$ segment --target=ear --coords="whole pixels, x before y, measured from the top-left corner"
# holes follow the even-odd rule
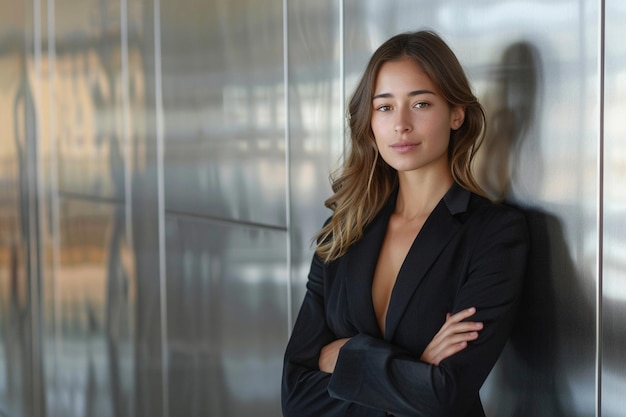
[[[452,130],[458,130],[462,125],[464,121],[465,113],[465,108],[461,106],[456,106],[452,108],[451,113],[450,122],[450,126]]]

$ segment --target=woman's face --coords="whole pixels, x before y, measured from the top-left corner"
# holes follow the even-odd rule
[[[413,60],[407,59],[386,62],[381,67],[376,79],[372,103],[373,107],[371,125],[381,157],[392,167],[399,172],[418,170],[422,172],[432,169],[439,170],[448,167],[448,148],[451,129],[458,129],[463,122],[464,110],[460,107],[451,108],[431,80]]]

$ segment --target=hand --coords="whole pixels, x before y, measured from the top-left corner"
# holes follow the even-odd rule
[[[320,371],[328,373],[333,373],[335,368],[340,349],[350,338],[342,338],[344,339],[339,339],[332,342],[323,347],[320,353],[318,364]]]
[[[421,357],[422,361],[438,366],[441,361],[457,353],[467,347],[468,342],[478,338],[478,331],[483,328],[483,324],[479,322],[462,322],[476,313],[476,309],[473,307],[461,311],[453,315],[447,314],[445,323],[426,348]]]

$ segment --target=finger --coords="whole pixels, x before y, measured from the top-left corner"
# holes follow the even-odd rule
[[[440,362],[458,353],[467,347],[468,343],[464,341],[456,344],[449,347],[443,351],[439,352],[435,359],[435,360],[437,367],[440,363]]]
[[[446,320],[442,328],[449,326],[451,324],[457,323],[465,320],[475,314],[476,311],[474,307],[468,309],[462,310],[453,315],[449,313],[446,314]]]
[[[425,352],[420,359],[433,365],[438,366],[441,361],[461,351],[467,346],[467,342],[461,342],[455,345],[449,346],[445,349],[440,350],[436,352],[431,351]]]
[[[483,322],[462,322],[453,324],[447,326],[443,333],[449,334],[462,333],[466,332],[482,330],[483,328]]]
[[[431,352],[429,352],[429,356],[434,357],[436,362],[444,359],[462,350],[467,347],[468,343],[478,338],[478,332],[470,332],[468,333],[460,334],[450,338],[446,339],[445,343],[443,343],[433,347]]]
[[[441,338],[446,337],[453,334],[466,332],[473,331],[482,330],[483,326],[482,322],[458,322],[460,323],[453,322],[449,322],[444,325],[436,335],[434,340]]]
[[[478,339],[478,331],[467,331],[469,332],[456,333],[448,335],[437,337],[429,344],[428,349],[432,356],[437,356],[441,352],[447,350],[450,346],[466,341],[470,341]]]
[[[453,335],[446,339],[442,346],[447,346],[456,344],[465,341],[469,341],[476,340],[480,334],[476,331],[469,331],[471,332],[460,333]]]
[[[458,312],[456,314],[450,315],[448,320],[456,322],[459,322],[468,318],[472,316],[476,313],[476,308],[472,307],[465,309]]]
[[[435,356],[440,352],[444,351],[450,347],[459,343],[472,341],[477,339],[479,335],[476,331],[470,332],[455,334],[443,339],[438,343],[432,344],[431,348]]]

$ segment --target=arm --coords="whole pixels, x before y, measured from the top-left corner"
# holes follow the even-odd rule
[[[349,410],[362,407],[347,401],[330,397],[328,391],[329,373],[320,371],[318,364],[320,352],[325,345],[337,339],[336,335],[327,326],[323,297],[324,291],[324,264],[318,256],[314,256],[307,284],[307,291],[286,350],[284,359],[281,396],[283,413],[284,417],[320,417],[346,416]]]
[[[472,322],[462,321],[475,314],[475,308],[472,307],[461,311],[455,315],[447,314],[445,322],[426,348],[420,359],[424,362],[438,366],[441,361],[457,353],[466,347],[468,342],[474,340],[478,337],[478,331],[482,329],[482,323],[478,322]],[[320,352],[319,363],[319,369],[324,372],[333,374],[340,349],[350,338],[342,338],[334,341],[324,346]]]
[[[475,314],[476,308],[472,307],[453,315],[447,312],[446,321],[442,327],[429,344],[421,355],[421,361],[437,366],[443,360],[457,353],[466,348],[469,342],[478,339],[478,332],[483,328],[483,324],[479,322],[462,321]]]
[[[528,244],[527,228],[523,217],[517,212],[505,210],[482,226],[482,232],[477,236],[470,261],[467,278],[461,283],[455,299],[453,312],[475,306],[477,311],[472,320],[483,323],[484,327],[477,339],[459,352],[441,361],[438,367],[424,362],[413,355],[384,341],[364,335],[358,335],[349,340],[341,349],[329,386],[330,396],[363,405],[392,411],[395,415],[428,416],[461,416],[477,405],[479,390],[503,348],[513,323],[516,303],[524,274]]]

